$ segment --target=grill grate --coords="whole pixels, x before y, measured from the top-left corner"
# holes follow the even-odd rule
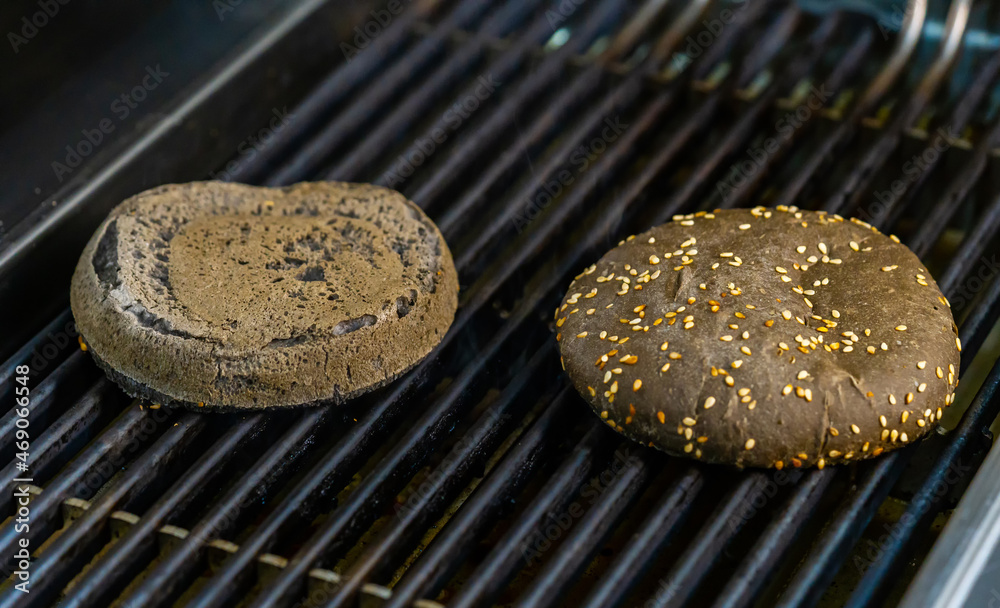
[[[453,247],[463,286],[457,319],[435,356],[391,386],[346,407],[270,414],[207,416],[139,408],[99,375],[84,353],[65,347],[33,368],[31,541],[37,552],[31,595],[4,593],[0,606],[46,605],[60,598],[67,605],[356,605],[359,598],[393,607],[420,605],[623,606],[879,605],[902,594],[911,550],[932,540],[932,520],[952,505],[939,494],[940,483],[961,490],[991,444],[986,430],[999,411],[1000,368],[986,338],[1000,314],[1000,281],[971,284],[987,251],[996,251],[1000,188],[989,176],[1000,127],[989,104],[1000,70],[1000,56],[959,56],[980,66],[963,96],[950,100],[944,85],[964,25],[957,1],[934,62],[906,62],[913,48],[905,32],[893,48],[866,18],[849,14],[811,15],[783,2],[739,4],[589,1],[565,15],[567,3],[452,1],[410,6],[362,53],[333,67],[295,108],[295,119],[254,156],[239,156],[226,172],[234,180],[277,185],[317,178],[373,181],[400,189],[432,214]],[[570,276],[630,232],[700,208],[790,203],[867,216],[881,229],[898,233],[935,272],[961,323],[962,369],[989,368],[977,398],[964,381],[953,430],[867,463],[821,470],[739,473],[677,460],[622,440],[588,413],[559,375],[546,321]],[[926,149],[940,125],[962,134],[885,208],[874,209],[871,192],[886,190],[909,155]],[[830,91],[825,103],[739,180],[733,179],[751,149],[775,134],[775,121],[806,106],[810,84]],[[2,408],[11,403],[14,370],[57,335],[68,336],[66,310],[0,366]],[[864,571],[847,577],[867,548],[862,538],[881,534],[879,508],[895,498],[906,499],[905,513]],[[8,556],[18,536],[9,520],[0,527],[0,554]],[[830,586],[837,576],[858,580],[847,598]],[[14,462],[4,470],[4,497],[11,497]],[[716,32],[707,29],[725,10],[733,17]],[[16,414],[6,410],[0,428],[11,430]],[[2,456],[10,459],[14,449],[5,431]],[[489,75],[499,84],[482,94]]]

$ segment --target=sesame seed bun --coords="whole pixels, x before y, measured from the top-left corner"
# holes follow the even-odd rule
[[[131,395],[162,404],[224,408],[264,408],[340,402],[385,384],[419,362],[441,341],[453,319],[457,304],[457,276],[448,247],[435,225],[417,206],[392,190],[368,185],[328,182],[299,184],[285,188],[261,188],[215,181],[161,186],[123,201],[100,226],[82,253],[71,284],[71,305],[78,329],[98,364]]]
[[[686,215],[625,240],[575,278],[555,316],[563,364],[578,391],[609,426],[631,438],[672,454],[743,467],[820,466],[871,457],[904,445],[930,432],[954,398],[961,347],[950,307],[928,271],[908,248],[862,221],[792,208],[768,209],[762,207]]]

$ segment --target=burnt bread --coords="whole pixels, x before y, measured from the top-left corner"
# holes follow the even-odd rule
[[[71,285],[71,307],[84,343],[99,365],[130,394],[160,404],[227,409],[281,407],[341,402],[387,383],[418,363],[440,342],[452,322],[457,305],[457,276],[449,249],[435,224],[413,203],[393,190],[369,185],[330,182],[302,183],[283,188],[267,188],[217,182],[165,185],[141,193],[120,203],[94,233],[80,258]]]
[[[564,367],[575,387],[609,426],[633,439],[672,454],[743,467],[809,467],[865,459],[905,445],[930,432],[954,398],[961,346],[949,304],[920,260],[896,238],[884,235],[864,221],[789,207],[755,208],[686,214],[624,241],[575,278],[554,317]]]

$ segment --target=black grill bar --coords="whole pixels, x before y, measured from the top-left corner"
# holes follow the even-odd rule
[[[763,166],[744,179],[743,183],[731,184],[730,190],[713,198],[709,207],[714,208],[731,208],[743,205],[752,192],[756,190],[762,181],[772,175],[774,165],[779,164],[796,142],[815,132],[819,119],[814,119],[796,129],[787,137],[779,140],[777,149],[764,160]],[[841,93],[849,81],[862,66],[874,41],[874,35],[870,29],[863,29],[844,53],[836,66],[825,79],[821,81],[821,86],[826,87],[832,93]]]
[[[398,87],[407,85],[412,77],[444,52],[450,34],[454,29],[467,27],[487,9],[489,3],[478,0],[465,0],[448,18],[439,23],[432,34],[424,39],[413,49],[405,53],[404,57],[384,74],[382,78],[367,90],[363,99],[359,97],[338,113],[336,117],[300,148],[298,152],[264,180],[265,185],[276,186],[286,185],[303,179],[318,168],[320,162],[328,156],[330,151],[341,146],[350,134],[355,133],[361,125],[368,124],[375,118],[377,112],[398,94]]]
[[[555,604],[586,566],[616,524],[638,497],[657,457],[653,452],[645,451],[635,454],[636,446],[625,442],[616,452],[616,459],[623,454],[634,453],[622,462],[616,462],[604,471],[613,477],[613,481],[583,518],[573,529],[573,535],[560,545],[558,551],[534,580],[524,595],[517,599],[517,606],[540,607]]]
[[[311,127],[374,73],[378,72],[384,62],[392,58],[412,35],[412,29],[415,23],[440,7],[442,2],[430,3],[420,3],[402,14],[395,20],[395,27],[389,28],[372,42],[368,52],[360,53],[347,62],[338,64],[295,108],[296,120],[275,132],[268,146],[258,151],[257,155],[241,156],[228,165],[227,176],[230,181],[252,183],[258,182],[265,174],[274,170],[274,165],[281,154],[285,154],[292,145],[304,139]],[[469,0],[456,10],[448,22],[454,25],[465,23],[481,9],[473,0]]]
[[[680,527],[689,515],[695,500],[704,484],[704,478],[696,468],[689,468],[681,475],[668,491],[663,494],[653,512],[640,525],[626,548],[591,592],[583,604],[584,608],[609,608],[623,605],[632,589],[657,562],[657,558],[676,535]]]
[[[393,589],[392,597],[386,601],[385,608],[405,608],[422,597],[432,597],[455,571],[472,549],[473,541],[481,537],[503,509],[505,502],[527,483],[532,473],[538,468],[544,455],[550,451],[554,426],[563,424],[562,417],[569,415],[569,407],[575,400],[569,389],[563,388],[545,411],[519,439],[517,444],[487,476],[427,550]]]
[[[788,608],[815,605],[826,590],[836,574],[838,567],[861,536],[865,526],[858,522],[868,522],[874,512],[883,501],[887,492],[882,492],[882,485],[893,485],[904,468],[901,461],[887,457],[874,463],[853,491],[847,495],[831,521],[827,531],[816,544],[816,548],[805,560],[788,589],[783,592],[777,607]]]
[[[759,540],[749,552],[748,558],[742,562],[714,603],[717,608],[733,608],[751,605],[768,581],[769,576],[783,554],[799,533],[806,520],[816,515],[816,508],[826,489],[838,471],[830,468],[807,472],[804,481],[799,482],[781,510],[776,513],[772,521],[762,533]]]
[[[67,456],[71,449],[80,449],[87,438],[98,428],[100,423],[105,422],[118,412],[117,406],[120,399],[116,396],[117,389],[108,379],[102,379],[80,397],[58,421],[42,432],[32,444],[32,470],[34,482],[44,483],[51,474],[69,458]],[[15,467],[16,463],[12,461],[2,471],[4,481],[0,489],[3,493],[2,516],[6,517],[13,512],[13,492],[17,484],[11,480],[19,477]]]
[[[558,469],[546,482],[544,488],[520,516],[512,528],[497,542],[492,550],[465,582],[461,589],[451,601],[450,605],[456,608],[467,608],[491,604],[514,575],[525,559],[523,549],[529,538],[539,530],[546,518],[564,511],[576,495],[593,468],[596,454],[604,452],[609,440],[604,429],[594,425]]]
[[[172,465],[207,424],[207,418],[193,413],[189,413],[180,417],[176,423],[159,437],[157,441],[136,460],[108,491],[89,507],[79,519],[47,549],[44,555],[33,563],[33,574],[47,583],[26,596],[28,606],[50,606],[56,595],[82,566],[89,561],[102,543],[101,535],[106,531],[110,514],[115,510],[126,505],[131,497],[144,494],[157,482],[159,477],[169,474]],[[0,606],[14,606],[16,596],[9,596],[8,600],[0,602]]]
[[[123,537],[118,539],[113,549],[101,557],[90,569],[87,576],[78,581],[64,600],[64,604],[81,607],[111,605],[115,595],[156,556],[156,532],[175,513],[184,509],[185,504],[192,496],[205,490],[207,485],[218,479],[232,453],[265,426],[265,416],[257,415],[243,420],[233,426],[208,449],[204,454]]]
[[[938,89],[957,54],[968,16],[968,3],[961,0],[952,3],[945,35],[942,40],[939,52],[934,62],[926,71],[921,81],[889,124],[879,132],[876,142],[870,146],[859,162],[853,164],[850,172],[840,183],[836,191],[827,199],[823,208],[831,212],[841,212],[852,195],[860,196],[862,192],[868,192],[873,178],[899,144],[903,129],[911,125],[925,109]]]
[[[526,17],[525,12],[533,7],[532,3],[505,3],[505,9],[511,15],[499,14],[484,26],[482,34],[468,39],[451,53],[447,61],[432,72],[416,91],[411,92],[398,104],[393,106],[390,113],[357,145],[352,147],[348,155],[331,168],[321,172],[324,179],[335,180],[347,176],[361,176],[365,167],[383,153],[388,142],[392,142],[401,133],[406,132],[443,91],[450,91],[452,84],[465,75],[484,57],[488,49],[488,40],[492,37],[501,38],[518,25],[517,20]],[[514,41],[511,51],[503,54],[500,59],[482,71],[488,78],[504,83],[528,58],[529,51],[543,44],[551,35],[551,25],[545,20],[536,20]],[[473,97],[478,83],[474,83],[468,94]]]
[[[89,488],[96,489],[104,484],[129,456],[126,451],[128,444],[143,432],[143,423],[149,421],[139,408],[125,410],[119,419],[119,423],[102,433],[100,437],[75,458],[69,466],[46,486],[46,491],[31,503],[32,525],[25,535],[32,543],[38,544],[39,540],[49,535],[56,527],[62,501],[67,497],[91,494]],[[12,524],[0,529],[0,554],[4,555],[7,572],[13,572],[9,561],[20,536]]]
[[[351,605],[364,582],[378,579],[394,569],[394,562],[424,530],[420,528],[439,518],[447,506],[469,482],[473,473],[484,465],[486,460],[504,438],[508,427],[514,418],[523,416],[525,407],[534,401],[530,395],[522,394],[541,372],[553,373],[544,365],[552,360],[554,355],[552,345],[540,347],[522,370],[509,382],[500,396],[476,422],[453,449],[444,458],[444,462],[437,470],[432,485],[418,487],[419,493],[414,505],[409,501],[397,512],[399,518],[344,574],[345,581],[327,605],[332,606]],[[547,394],[540,400],[548,405],[553,395]],[[547,428],[549,423],[545,422],[540,428]],[[365,500],[369,505],[374,501]]]
[[[329,418],[333,417],[329,409],[320,409],[305,414],[282,436],[280,442],[268,449],[251,470],[208,511],[211,515],[197,525],[175,551],[166,556],[144,580],[143,584],[129,594],[125,601],[125,605],[146,606],[161,606],[178,592],[180,587],[200,563],[199,557],[203,554],[206,542],[232,529],[249,516],[253,506],[291,470],[303,453],[303,449],[315,441],[316,435],[325,428]]]
[[[655,594],[646,603],[658,608],[685,604],[690,598],[715,562],[718,555],[748,522],[740,516],[741,510],[752,501],[754,494],[761,492],[767,479],[762,472],[752,472],[743,476],[729,493],[724,502],[720,503],[709,518],[707,523],[699,532],[694,543],[662,579]]]

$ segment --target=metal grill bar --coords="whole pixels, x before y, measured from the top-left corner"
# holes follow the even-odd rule
[[[654,511],[640,526],[625,550],[591,592],[582,606],[586,608],[609,608],[623,605],[629,593],[640,580],[657,562],[657,557],[672,540],[687,517],[704,483],[704,478],[696,468],[688,468],[672,487],[664,493]]]
[[[173,513],[183,510],[184,504],[218,478],[233,452],[265,426],[265,416],[259,415],[245,419],[236,424],[208,449],[204,454],[122,538],[117,539],[115,547],[90,567],[87,576],[77,582],[64,600],[64,604],[78,607],[111,605],[114,596],[155,557],[156,532],[166,523]]]
[[[77,521],[47,548],[45,554],[33,563],[33,574],[46,583],[23,598],[12,595],[5,600],[0,600],[0,606],[9,607],[20,604],[27,598],[27,606],[50,605],[56,595],[82,566],[93,556],[102,542],[101,535],[106,531],[110,514],[118,508],[126,504],[135,496],[143,495],[159,481],[159,477],[170,474],[171,466],[207,424],[206,417],[191,413],[184,415],[132,464],[110,489],[91,505]]]

